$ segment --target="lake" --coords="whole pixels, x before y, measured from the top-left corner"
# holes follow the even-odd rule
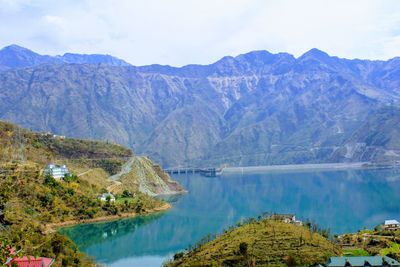
[[[180,182],[189,192],[182,196],[169,198],[173,206],[171,210],[158,214],[102,223],[80,225],[60,230],[70,237],[82,251],[94,257],[98,263],[113,267],[122,266],[160,266],[164,260],[171,257],[174,253],[194,244],[209,233],[220,233],[223,229],[235,224],[241,219],[258,216],[266,212],[273,213],[292,213],[302,220],[313,220],[322,227],[329,228],[333,234],[355,231],[364,227],[372,228],[386,219],[400,219],[400,169],[381,169],[380,170],[314,171],[301,171],[233,174],[225,175],[215,178],[208,178],[198,175],[176,175],[172,177]]]

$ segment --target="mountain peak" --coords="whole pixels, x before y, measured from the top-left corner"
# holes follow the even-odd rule
[[[266,50],[254,50],[256,51],[251,51],[247,53],[243,54],[242,54],[236,57],[268,57],[272,55],[274,55]]]
[[[24,53],[27,54],[33,54],[37,55],[37,53],[36,53],[31,50],[21,46],[14,44],[1,48],[0,53],[5,54],[11,53],[18,54]]]
[[[7,46],[0,50],[0,66],[4,69],[16,68],[29,67],[45,63],[52,62],[51,57],[45,56],[40,55],[26,48],[13,44],[8,46]]]
[[[309,58],[309,57],[321,59],[325,58],[329,58],[330,57],[327,53],[316,48],[313,48],[303,54],[300,58]]]
[[[260,50],[256,51],[253,51],[243,54],[237,56],[236,59],[236,60],[240,61],[244,61],[248,62],[252,64],[264,64],[273,60],[274,56],[274,55],[269,52],[265,50]]]
[[[102,63],[113,66],[130,66],[130,64],[121,59],[114,57],[110,55],[94,54],[87,55],[85,54],[80,54],[66,53],[62,56],[55,56],[41,55],[33,51],[15,44],[13,44],[0,49],[0,71],[9,69],[31,67],[36,66],[41,64],[56,63],[62,64],[64,63],[68,64],[72,63],[77,64],[97,64]]]
[[[8,50],[23,51],[27,51],[25,50],[32,51],[26,48],[15,44],[11,44],[11,45],[6,46],[2,49],[0,50]]]
[[[116,57],[110,55],[96,54],[82,54],[70,53],[66,53],[62,56],[58,56],[56,57],[66,63],[87,64],[96,64],[103,63],[108,64],[114,66],[130,66],[130,64],[123,60]]]

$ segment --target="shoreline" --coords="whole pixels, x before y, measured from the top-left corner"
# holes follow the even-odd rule
[[[299,164],[277,165],[256,166],[236,167],[227,167],[223,169],[222,174],[223,176],[226,172],[227,174],[248,173],[259,173],[263,172],[284,171],[297,171],[320,170],[337,170],[360,169],[371,169],[386,168],[390,168],[397,167],[394,165],[375,165],[369,162],[357,162],[353,163],[328,163],[306,164]]]
[[[77,225],[82,224],[87,224],[92,223],[112,221],[127,218],[145,215],[150,215],[154,213],[165,211],[171,208],[172,208],[172,204],[166,203],[158,207],[145,211],[144,213],[138,214],[134,212],[124,213],[123,213],[116,215],[103,216],[89,219],[78,219],[55,223],[49,223],[44,225],[45,231],[44,229],[43,234],[48,234],[56,232],[59,229],[65,227]]]

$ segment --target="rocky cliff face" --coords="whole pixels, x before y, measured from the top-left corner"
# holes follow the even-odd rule
[[[48,63],[22,68],[10,68],[0,73],[0,117],[37,130],[44,130],[65,135],[110,140],[132,147],[140,154],[146,154],[164,166],[202,166],[223,164],[242,165],[324,162],[379,161],[396,160],[400,159],[398,121],[400,109],[400,60],[396,58],[388,61],[351,60],[332,57],[315,48],[298,58],[286,53],[272,54],[265,51],[256,51],[234,57],[225,57],[211,65],[190,65],[180,68],[156,65],[140,67],[85,63],[86,64]]]
[[[168,174],[164,172],[160,166],[155,164],[149,159],[145,157],[133,157],[128,163],[128,170],[114,180],[117,186],[113,186],[112,193],[122,193],[124,189],[133,192],[140,192],[152,196],[177,194],[186,192],[185,191],[182,186],[170,178]]]

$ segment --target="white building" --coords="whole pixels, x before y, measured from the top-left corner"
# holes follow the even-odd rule
[[[70,173],[66,165],[58,165],[51,163],[49,164],[48,164],[44,171],[44,174],[47,175],[51,175],[53,178],[58,179],[62,179],[66,176],[64,175],[69,175]]]
[[[383,227],[384,230],[388,230],[393,231],[399,229],[400,229],[400,223],[396,220],[390,219],[392,220],[385,220]]]
[[[296,216],[293,214],[274,214],[270,216],[271,219],[281,221],[287,223],[289,223],[297,225],[303,225],[302,221],[296,219]]]
[[[104,193],[102,194],[99,196],[98,195],[98,199],[100,199],[102,201],[106,201],[109,196],[111,202],[115,201],[115,198],[113,194],[109,193]]]

